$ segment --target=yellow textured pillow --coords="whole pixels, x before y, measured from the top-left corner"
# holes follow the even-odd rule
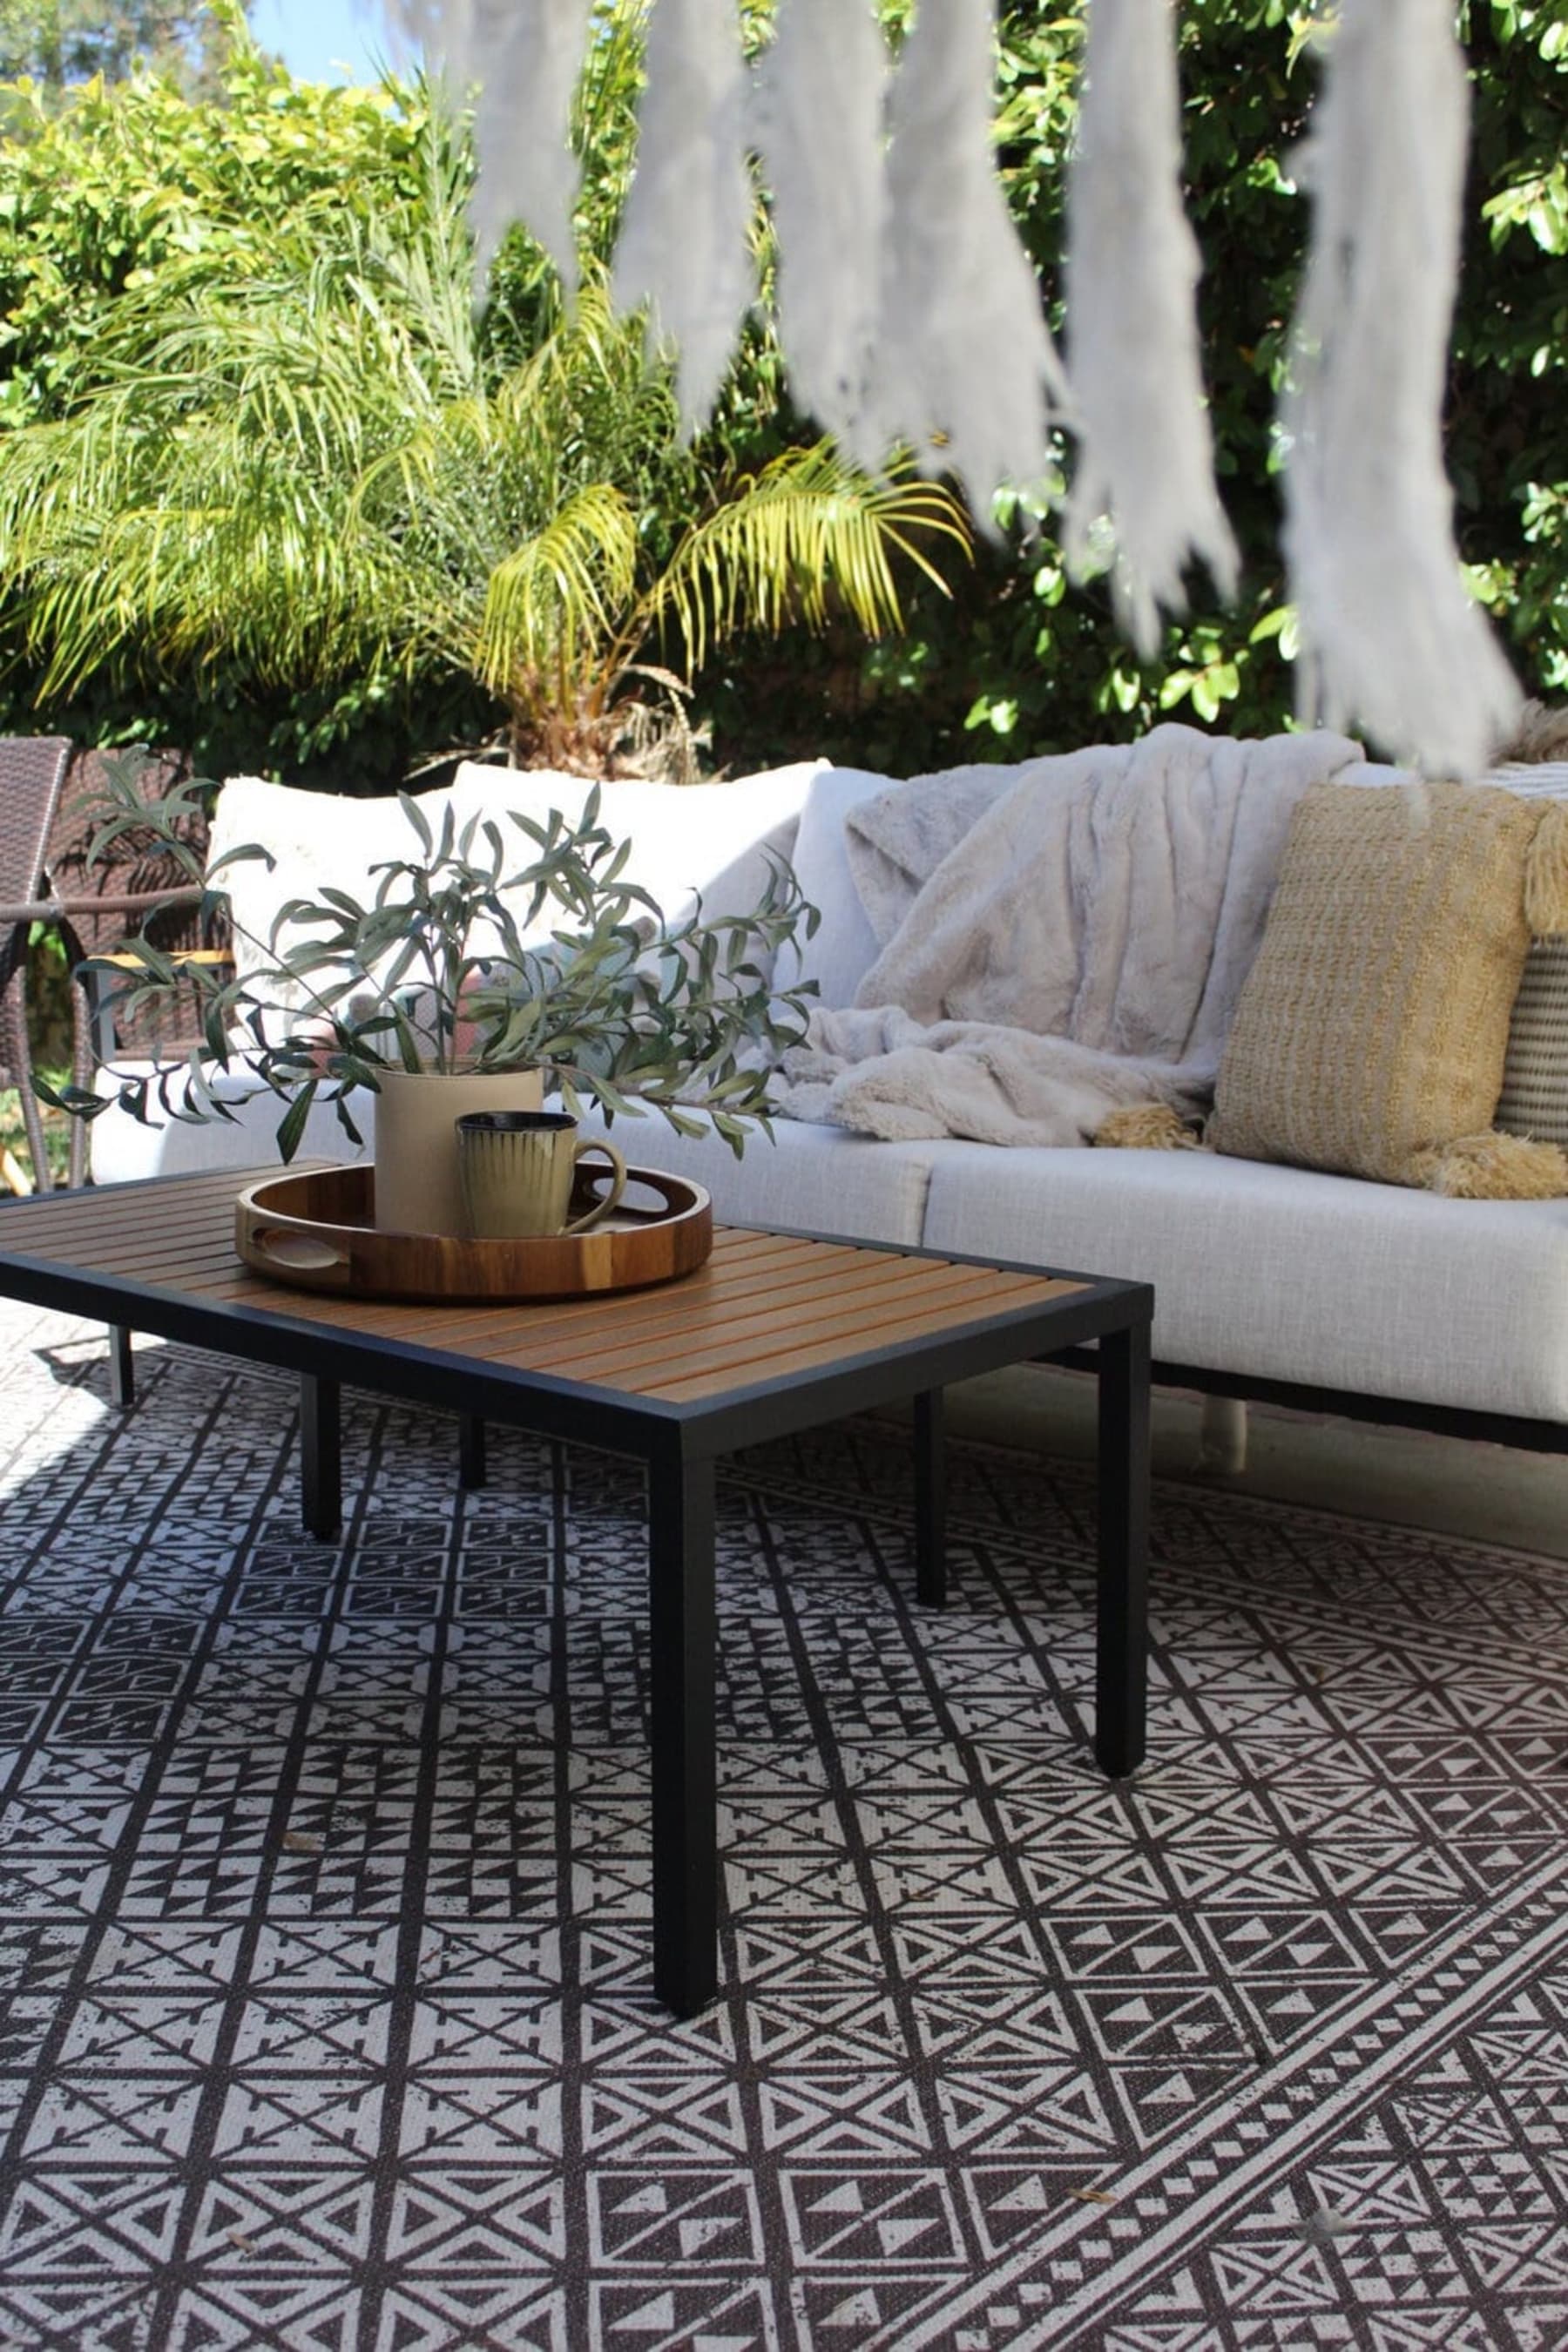
[[[1306,793],[1296,813],[1259,952],[1243,991],[1224,1055],[1207,1139],[1215,1150],[1475,1197],[1541,1197],[1568,1191],[1568,1161],[1557,1148],[1493,1132],[1512,1009],[1533,927],[1550,929],[1568,860],[1568,809],[1500,791],[1449,783],[1374,788],[1323,784]]]

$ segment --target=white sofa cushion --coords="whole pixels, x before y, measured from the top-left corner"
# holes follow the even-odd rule
[[[784,1226],[908,1247],[921,1243],[933,1145],[879,1143],[838,1129],[777,1121],[772,1140],[759,1130],[751,1137],[741,1162],[708,1126],[700,1139],[680,1138],[658,1112],[616,1118],[612,1129],[592,1112],[583,1121],[584,1132],[609,1133],[629,1160],[683,1174],[709,1189],[721,1220],[767,1226]],[[236,1122],[140,1124],[115,1106],[100,1116],[91,1129],[92,1173],[96,1184],[275,1162],[278,1099],[237,1075],[214,1079],[214,1089],[235,1108]],[[311,1111],[299,1157],[346,1161],[363,1156],[338,1124],[333,1109],[319,1103]],[[364,1139],[363,1156],[374,1152],[375,1097],[366,1090],[353,1097],[353,1116]]]
[[[794,851],[795,872],[803,895],[820,910],[821,925],[812,940],[802,940],[781,954],[774,975],[782,986],[815,980],[822,1005],[837,1008],[849,1005],[861,979],[879,948],[855,887],[845,845],[845,819],[854,807],[891,789],[894,779],[853,768],[826,767],[815,776],[805,797]]]
[[[771,858],[789,860],[795,851],[799,823],[811,786],[826,763],[816,760],[718,782],[678,786],[632,780],[602,785],[600,823],[614,837],[632,844],[625,878],[647,891],[668,921],[677,922],[694,910],[700,896],[706,919],[751,912],[763,893]],[[574,823],[594,786],[587,779],[465,762],[458,769],[454,791],[480,793],[492,813],[514,809],[541,823],[553,808]],[[515,831],[508,836],[519,844],[521,864],[526,845]]]
[[[823,920],[815,940],[801,943],[797,960],[781,961],[778,975],[816,980],[822,1005],[839,1009],[852,1005],[860,983],[887,940],[871,920],[855,879],[848,851],[846,824],[856,810],[887,793],[923,788],[939,793],[942,814],[951,821],[950,846],[964,835],[981,813],[1034,762],[1016,764],[979,763],[900,781],[853,768],[826,767],[814,777],[802,813],[793,861],[803,895],[821,910]]]
[[[1169,1361],[1284,1381],[1551,1420],[1568,1419],[1568,1202],[1474,1202],[1296,1169],[1198,1152],[992,1150],[945,1141],[935,1144],[924,1237],[926,1246],[1153,1282],[1156,1287],[1155,1353]]]
[[[631,781],[602,786],[601,823],[612,835],[633,845],[625,877],[647,891],[668,919],[677,922],[693,910],[700,894],[707,917],[750,912],[763,894],[771,857],[789,858],[806,792],[822,762],[805,762],[723,783],[679,787]],[[395,795],[353,799],[241,777],[226,783],[214,812],[210,859],[258,843],[273,860],[247,859],[226,866],[218,878],[231,896],[237,970],[247,976],[268,961],[262,950],[279,908],[293,898],[314,898],[324,882],[366,902],[375,895],[374,866],[416,852],[417,844]],[[477,814],[502,818],[511,809],[542,824],[553,810],[575,824],[593,785],[582,777],[465,761],[451,785],[413,796],[437,835],[449,806],[459,825]],[[529,861],[530,844],[503,822],[503,834],[519,866]],[[531,929],[535,938],[547,937],[555,918],[547,907]]]
[[[779,1120],[773,1142],[755,1135],[739,1163],[712,1132],[686,1140],[652,1113],[645,1120],[616,1119],[612,1133],[629,1159],[689,1175],[710,1189],[721,1219],[1150,1281],[1156,1286],[1155,1352],[1169,1361],[1272,1380],[1548,1420],[1568,1420],[1568,1202],[1479,1203],[1206,1153],[1004,1150],[947,1140],[895,1144]],[[277,1104],[226,1081],[241,1123],[146,1129],[112,1108],[92,1129],[93,1177],[99,1182],[272,1161]],[[328,1108],[317,1107],[301,1147],[303,1156],[343,1160],[357,1155]],[[363,1098],[354,1115],[372,1147],[374,1100]]]
[[[771,1228],[791,1228],[837,1237],[912,1248],[921,1242],[933,1146],[927,1143],[885,1143],[838,1129],[805,1126],[780,1118],[773,1126],[773,1139],[758,1130],[749,1138],[742,1161],[710,1129],[700,1139],[679,1137],[657,1111],[637,1118],[618,1117],[609,1128],[592,1113],[582,1121],[584,1132],[608,1133],[630,1163],[649,1165],[699,1181],[710,1192],[720,1221]]]
[[[1537,762],[1504,762],[1476,780],[1479,783],[1502,787],[1522,796],[1558,799],[1568,798],[1568,761],[1541,761]]]
[[[209,873],[229,897],[234,928],[233,949],[237,971],[244,978],[272,963],[267,946],[278,911],[294,898],[316,898],[324,882],[365,903],[375,896],[374,866],[416,851],[417,842],[395,796],[363,799],[288,787],[249,775],[226,782],[214,810],[208,849]],[[448,787],[413,795],[437,835],[448,807],[460,824],[489,804],[472,782],[460,791]],[[280,988],[279,1001],[303,1002],[306,991]],[[233,858],[237,850],[255,846],[266,851],[265,857]]]

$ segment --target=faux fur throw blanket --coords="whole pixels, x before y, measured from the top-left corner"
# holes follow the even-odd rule
[[[1226,1029],[1259,940],[1292,813],[1303,791],[1363,761],[1359,745],[1326,732],[1238,742],[1166,724],[1131,747],[1095,747],[1008,772],[973,770],[917,780],[863,804],[847,821],[850,867],[880,950],[850,1009],[816,1012],[807,1042],[786,1056],[774,1097],[782,1113],[891,1139],[951,1136],[1007,1145],[1087,1144],[1113,1110],[1160,1104],[1186,1116],[1208,1107]]]

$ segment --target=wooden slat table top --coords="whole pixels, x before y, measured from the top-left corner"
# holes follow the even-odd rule
[[[897,1346],[964,1329],[990,1317],[1038,1310],[1094,1287],[1082,1279],[1033,1274],[858,1245],[721,1226],[709,1265],[677,1284],[554,1304],[411,1306],[356,1299],[276,1285],[248,1271],[234,1253],[234,1202],[240,1187],[266,1171],[237,1171],[13,1203],[0,1210],[0,1252],[84,1274],[126,1281],[183,1300],[291,1318],[452,1358],[591,1387],[621,1396],[690,1405]]]

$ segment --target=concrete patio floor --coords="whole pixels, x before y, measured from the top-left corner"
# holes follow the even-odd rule
[[[1189,1393],[1157,1390],[1152,1420],[1156,1475],[1355,1516],[1568,1559],[1568,1459],[1408,1430],[1389,1429],[1256,1404],[1248,1408],[1247,1466],[1237,1476],[1219,1476],[1198,1469],[1203,1401]],[[1092,1458],[1095,1442],[1095,1388],[1089,1376],[1041,1366],[1029,1366],[964,1385],[949,1393],[949,1428],[956,1434],[1074,1458]]]

